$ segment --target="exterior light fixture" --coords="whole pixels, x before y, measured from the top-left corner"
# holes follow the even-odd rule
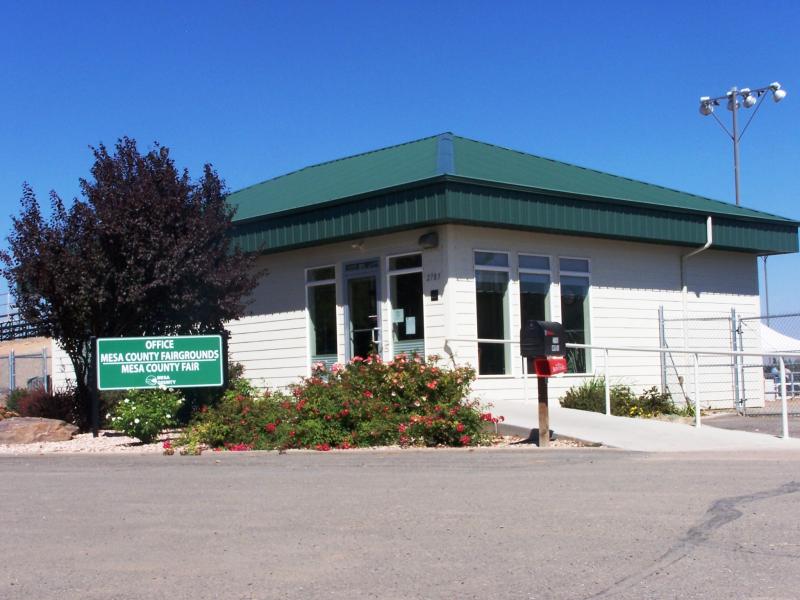
[[[723,96],[714,98],[707,96],[700,97],[699,111],[704,116],[712,116],[732,140],[734,153],[734,172],[736,205],[740,206],[739,163],[739,142],[762,103],[770,91],[774,102],[778,103],[786,97],[786,93],[779,82],[773,82],[768,86],[755,89],[746,88],[738,89],[734,87]],[[732,132],[728,129],[714,112],[714,107],[720,105],[721,101],[726,101],[726,105],[732,114]],[[738,126],[738,111],[741,106],[748,109],[756,107],[740,133]]]
[[[709,97],[700,97],[700,113],[705,116],[710,115],[714,110],[714,106]]]
[[[771,92],[773,100],[776,104],[786,97],[786,93],[779,82],[773,82],[768,86],[752,90],[748,88],[738,89],[734,86],[726,95],[715,98],[704,96],[700,98],[700,113],[705,116],[712,116],[733,141],[734,163],[735,195],[736,205],[740,206],[739,161],[739,142],[769,92]],[[728,109],[732,111],[732,131],[728,130],[714,112],[714,106],[718,106],[721,100],[727,100]],[[741,105],[748,109],[756,106],[754,110],[741,132],[738,131],[738,122],[737,115],[740,104],[736,98],[741,96]],[[766,311],[769,315],[769,301],[767,277],[767,255],[763,255],[764,269]]]

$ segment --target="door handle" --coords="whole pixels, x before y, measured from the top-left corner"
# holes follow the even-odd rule
[[[378,343],[379,339],[379,328],[375,327],[377,328],[372,328],[372,342],[376,344]]]

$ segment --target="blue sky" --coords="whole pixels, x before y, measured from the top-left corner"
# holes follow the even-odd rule
[[[0,74],[0,234],[6,238],[12,214],[18,213],[21,183],[28,180],[45,202],[51,188],[67,199],[78,195],[78,178],[87,175],[91,162],[90,145],[132,135],[145,148],[155,140],[170,147],[177,162],[197,175],[203,163],[211,161],[233,190],[306,165],[445,131],[733,202],[732,145],[711,118],[700,117],[697,107],[700,95],[723,95],[732,85],[755,88],[779,80],[789,92],[785,102],[763,106],[742,142],[742,204],[800,220],[797,189],[800,177],[800,2],[569,2],[401,2],[106,2],[3,2],[0,24]],[[769,258],[771,312],[800,311],[796,295],[800,256]]]

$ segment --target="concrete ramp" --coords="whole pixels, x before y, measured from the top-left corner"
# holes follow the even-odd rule
[[[598,413],[563,408],[550,405],[550,429],[560,435],[602,444],[606,446],[635,451],[655,452],[730,451],[779,450],[800,449],[800,439],[784,439],[765,434],[722,429],[703,425],[698,429],[691,425],[648,419],[608,416]],[[536,403],[496,402],[491,411],[505,417],[505,424],[521,428],[528,431],[539,427]]]

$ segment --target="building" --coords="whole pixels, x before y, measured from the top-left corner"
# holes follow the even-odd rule
[[[246,317],[231,323],[231,356],[244,365],[246,375],[262,386],[284,387],[309,374],[312,362],[334,363],[378,351],[386,360],[401,352],[432,354],[478,369],[475,394],[497,406],[526,399],[518,341],[520,324],[526,317],[562,321],[571,342],[596,345],[657,347],[661,341],[659,310],[670,320],[727,314],[755,316],[760,311],[757,256],[798,251],[797,221],[500,147],[447,133],[309,167],[232,193],[229,200],[236,208],[236,244],[259,255],[258,265],[265,270]],[[687,389],[691,372],[684,356],[611,353],[608,364],[613,377],[638,388],[664,384],[677,397]],[[603,350],[571,349],[568,354],[569,374],[554,385],[561,391],[603,369]],[[729,406],[734,384],[729,364],[704,368],[704,401]],[[681,323],[681,345],[695,347],[716,344],[701,328]],[[748,371],[752,388],[763,400],[763,384],[757,371]],[[754,349],[761,346],[757,334],[741,342]]]

